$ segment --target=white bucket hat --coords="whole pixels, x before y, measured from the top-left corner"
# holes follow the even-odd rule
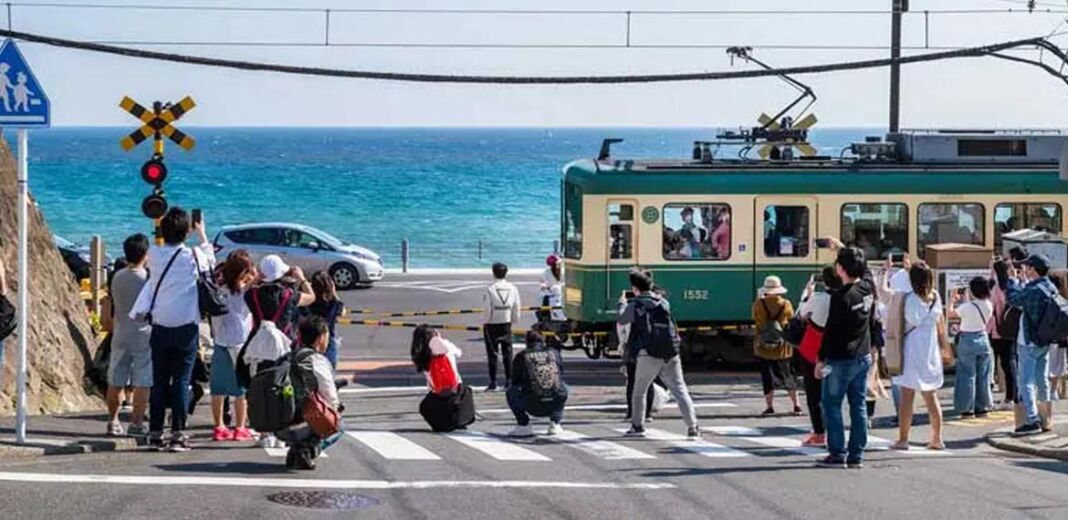
[[[269,283],[276,281],[284,276],[290,271],[291,267],[287,264],[277,255],[267,255],[261,259],[258,268],[263,277],[264,281]]]
[[[765,278],[763,288],[764,295],[778,295],[785,294],[789,291],[783,285],[781,279],[777,276],[772,275]]]

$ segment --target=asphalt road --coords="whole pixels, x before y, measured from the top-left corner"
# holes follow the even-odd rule
[[[501,393],[477,393],[479,420],[465,434],[432,434],[415,411],[422,393],[422,378],[389,361],[407,358],[407,330],[346,328],[345,360],[388,368],[394,374],[359,369],[355,384],[343,391],[349,435],[329,450],[315,472],[287,472],[281,457],[246,443],[212,443],[202,407],[195,422],[196,448],[187,454],[133,452],[47,457],[23,461],[0,460],[0,507],[4,518],[129,519],[308,518],[470,519],[553,518],[596,519],[729,519],[984,518],[1064,518],[1068,510],[1068,463],[1005,455],[984,444],[984,433],[1007,425],[1005,417],[946,423],[947,452],[932,452],[920,448],[930,433],[922,415],[912,437],[917,446],[907,453],[885,450],[897,431],[886,426],[890,404],[880,403],[864,470],[818,469],[812,464],[820,450],[799,447],[807,425],[806,416],[757,417],[763,408],[757,377],[744,373],[704,373],[687,375],[706,436],[701,443],[679,439],[685,430],[675,408],[665,409],[649,427],[652,439],[624,439],[622,379],[615,362],[568,359],[565,375],[573,389],[563,437],[517,440],[502,436],[513,424]],[[478,307],[479,290],[433,282],[438,291],[417,280],[344,294],[350,306],[394,310],[456,307],[458,298]],[[355,493],[357,509],[318,509],[272,502],[272,495],[293,491]],[[469,382],[481,369],[477,363],[462,369]],[[789,409],[785,395],[776,404],[781,412]],[[477,357],[481,348],[469,348],[464,357]],[[545,422],[535,422],[537,431],[544,431]]]

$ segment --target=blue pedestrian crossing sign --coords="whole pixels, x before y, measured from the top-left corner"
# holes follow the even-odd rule
[[[50,104],[48,99],[22,54],[13,40],[7,38],[0,47],[0,127],[9,128],[38,128],[50,126]]]

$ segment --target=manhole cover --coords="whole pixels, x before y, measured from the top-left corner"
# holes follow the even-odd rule
[[[357,509],[378,505],[380,501],[374,498],[353,493],[333,491],[292,491],[273,494],[267,497],[270,502],[291,506],[316,509],[340,510]]]

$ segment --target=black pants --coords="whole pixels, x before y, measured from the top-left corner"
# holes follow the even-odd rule
[[[995,354],[1005,376],[1005,400],[1011,402],[1019,402],[1017,388],[1017,374],[1018,372],[1016,354],[1016,341],[1013,339],[992,339],[992,344]]]
[[[802,358],[801,360],[803,375],[804,387],[806,395],[806,401],[814,434],[825,434],[821,396],[822,396],[822,385],[821,380],[815,377],[815,365]]]
[[[626,363],[627,387],[626,391],[627,401],[627,417],[632,417],[632,396],[635,379],[636,368],[637,366],[636,362]],[[646,419],[652,415],[652,406],[654,398],[654,389],[651,384],[646,395],[645,412]],[[662,386],[666,386],[658,376],[653,384],[658,384]]]
[[[185,430],[189,401],[190,382],[195,362],[199,338],[199,326],[194,323],[174,328],[154,325],[150,337],[153,367],[153,386],[150,393],[150,432],[161,433],[163,429],[166,408],[171,408],[171,425],[172,433],[179,433]]]
[[[512,327],[510,323],[503,324],[485,324],[484,329],[484,338],[486,347],[490,385],[495,387],[497,379],[498,348],[503,359],[505,380],[506,386],[510,381],[513,352],[512,333]]]

